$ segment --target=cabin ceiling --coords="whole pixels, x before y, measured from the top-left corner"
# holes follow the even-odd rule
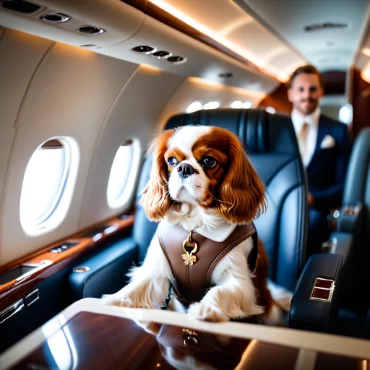
[[[268,93],[278,85],[278,81],[285,82],[294,69],[305,63],[312,63],[322,71],[347,71],[352,64],[364,71],[368,68],[370,77],[370,38],[365,36],[369,21],[370,7],[369,0],[198,0],[86,0],[82,1],[68,0],[34,0],[42,8],[33,14],[22,14],[0,8],[0,25],[54,40],[90,49],[96,52],[140,64],[147,64],[174,73],[186,76],[193,76],[223,84],[228,84],[246,89]],[[206,46],[202,43],[166,26],[135,8],[135,4],[147,5],[153,4],[185,23],[254,64],[258,68],[253,68],[220,52]],[[168,50],[174,54],[183,56],[189,61],[179,65],[175,65],[133,52],[132,48],[143,43],[151,45],[159,50]],[[41,16],[51,12],[59,12],[72,16],[68,22],[57,24],[47,24],[41,20]],[[90,24],[97,25],[107,31],[98,36],[83,35],[75,31],[80,24]],[[323,29],[316,29],[310,32],[305,31],[306,25],[327,24]],[[226,81],[221,75],[226,72],[234,77]],[[367,55],[359,51],[364,45],[369,47]],[[330,28],[332,24],[346,25],[341,28]]]
[[[369,0],[278,0],[234,0],[247,12],[267,26],[300,53],[309,63],[314,64],[320,71],[337,70],[347,70],[355,61],[356,54],[360,46],[369,17],[370,5]],[[311,31],[304,30],[309,25],[315,25]],[[335,25],[346,25],[345,27],[331,28]],[[318,25],[327,25],[321,29]]]

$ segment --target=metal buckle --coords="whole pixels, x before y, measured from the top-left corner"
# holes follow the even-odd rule
[[[311,294],[309,299],[324,302],[331,302],[333,294],[335,287],[335,281],[331,279],[320,278],[316,278]]]

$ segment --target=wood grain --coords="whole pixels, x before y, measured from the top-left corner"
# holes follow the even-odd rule
[[[58,241],[42,249],[5,265],[0,268],[0,275],[5,273],[13,268],[23,264],[39,264],[45,260],[51,261],[51,264],[20,281],[13,280],[0,286],[0,311],[32,292],[34,286],[61,270],[88,252],[96,248],[106,242],[110,239],[124,232],[133,225],[134,220],[134,216],[129,216],[125,219],[113,218],[82,231],[67,238]],[[110,233],[102,232],[100,238],[84,237],[85,234],[99,228],[104,225],[113,226]],[[49,251],[54,247],[69,241],[76,241],[80,243],[60,253],[54,253]]]
[[[292,105],[289,101],[287,97],[287,89],[286,85],[282,83],[273,91],[268,95],[265,96],[259,103],[258,107],[264,108],[269,107],[273,107],[277,113],[281,113],[290,115],[292,109]]]
[[[357,69],[352,69],[351,72],[352,86],[351,97],[351,101],[353,108],[353,113],[352,132],[354,139],[362,129],[370,126],[370,123],[368,119],[370,115],[370,84],[361,78],[361,72]]]

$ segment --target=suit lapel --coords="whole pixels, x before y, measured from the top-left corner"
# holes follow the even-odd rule
[[[317,137],[314,154],[313,155],[307,167],[308,171],[315,160],[315,158],[320,151],[321,150],[320,146],[323,139],[330,131],[330,126],[327,122],[327,121],[323,115],[320,115]]]

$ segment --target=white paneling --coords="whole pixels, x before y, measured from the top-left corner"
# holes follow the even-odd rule
[[[265,94],[249,90],[245,90],[228,86],[218,84],[214,84],[195,78],[188,78],[178,89],[166,106],[161,115],[161,124],[164,125],[171,116],[175,114],[185,112],[187,107],[193,102],[198,101],[204,105],[205,104],[212,101],[216,101],[220,103],[220,108],[229,108],[232,102],[237,101],[252,103],[252,106],[257,106],[260,100],[262,100]]]
[[[77,46],[87,44],[95,44],[101,46],[111,45],[126,39],[133,35],[141,25],[144,15],[132,7],[117,0],[85,0],[81,1],[71,0],[37,0],[36,3],[42,7],[36,12],[29,14],[25,14],[2,8],[0,8],[0,24],[5,27],[22,31],[35,35]],[[71,16],[66,23],[47,23],[40,19],[42,15],[58,12]],[[76,29],[83,25],[92,25],[102,28],[107,32],[97,35],[85,35],[77,32]]]
[[[353,1],[343,0],[327,0],[299,1],[283,0],[278,2],[274,0],[233,0],[243,7],[256,18],[261,20],[297,50],[299,50],[301,55],[306,58],[309,63],[313,64],[321,70],[345,70],[350,67],[369,16],[370,4],[369,0],[357,0]],[[349,27],[334,29],[326,28],[310,32],[305,32],[305,26],[324,23],[345,23]]]
[[[95,144],[101,127],[114,101],[124,85],[137,68],[134,64],[103,56],[79,48],[57,43],[46,55],[24,99],[13,150],[10,159],[1,203],[0,260],[1,264],[28,253],[62,237],[78,231],[80,211],[86,188],[87,177]],[[24,173],[29,159],[38,145],[48,138],[55,136],[73,136],[80,147],[80,163],[74,195],[67,216],[61,225],[51,233],[32,238],[26,236],[21,227],[19,219],[19,201]],[[14,62],[12,57],[8,63]]]
[[[101,220],[127,209],[127,205],[119,209],[110,209],[107,204],[106,192],[110,170],[118,147],[128,138],[138,138],[145,153],[149,141],[153,139],[155,133],[159,131],[160,127],[159,117],[164,105],[165,105],[184,78],[152,68],[141,66],[135,73],[122,91],[107,118],[96,147],[93,164],[87,183],[86,194],[79,227],[84,228]],[[136,173],[131,173],[130,178],[135,177]]]
[[[146,17],[143,25],[137,33],[131,38],[123,42],[109,47],[96,49],[96,51],[103,54],[116,57],[137,63],[150,65],[166,71],[188,77],[195,76],[210,81],[234,86],[247,89],[266,92],[270,92],[279,84],[277,80],[251,69],[244,64],[204,44],[149,17]],[[188,62],[176,65],[169,62],[165,59],[158,59],[151,56],[132,51],[132,48],[139,45],[149,45],[159,50],[164,50],[186,58]],[[219,77],[219,73],[232,72],[234,76],[229,80]]]
[[[0,40],[0,121],[1,128],[0,143],[0,198],[1,196],[9,157],[16,129],[15,124],[20,106],[23,98],[33,74],[36,70],[39,63],[48,48],[53,42],[8,29],[3,30]]]

